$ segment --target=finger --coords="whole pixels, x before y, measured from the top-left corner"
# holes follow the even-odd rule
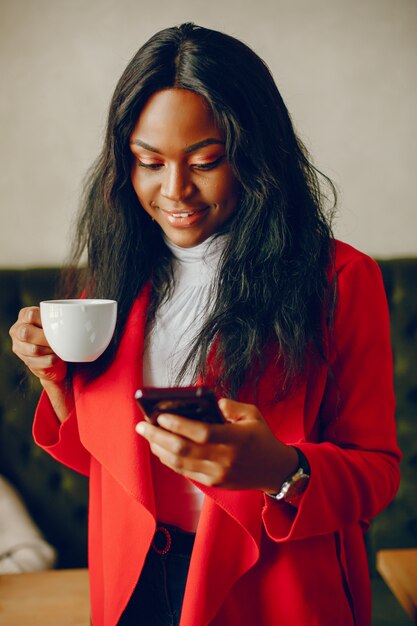
[[[60,359],[57,355],[53,353],[46,355],[36,356],[26,355],[14,350],[15,353],[21,360],[32,372],[36,376],[40,378],[46,377],[50,378],[49,374],[56,370],[59,374],[66,373],[66,363]]]
[[[32,306],[30,307],[25,307],[20,310],[18,317],[19,321],[30,323],[35,325],[39,327],[42,327],[41,319],[40,314],[40,308],[36,306]]]
[[[224,443],[230,440],[227,424],[209,424],[198,420],[194,420],[171,414],[161,414],[157,419],[158,423],[162,428],[201,445],[217,443]]]
[[[150,445],[152,453],[156,455],[162,463],[177,473],[181,475],[206,485],[212,485],[219,484],[223,475],[216,464],[206,459],[192,459],[179,457],[168,450],[155,444]]]
[[[54,354],[51,348],[46,346],[41,346],[34,344],[20,341],[19,339],[15,339],[13,343],[13,352],[19,356],[28,357],[41,356],[45,356],[50,354]]]
[[[145,422],[139,422],[136,427],[136,431],[147,439],[152,445],[156,445],[176,455],[187,456],[191,450],[192,442],[162,428],[159,428]]]
[[[209,442],[210,433],[210,429],[209,425],[203,422],[189,419],[172,414],[161,414],[157,419],[158,424],[164,429],[176,434],[187,438],[197,443],[203,444]]]
[[[191,472],[191,471],[187,473],[186,477],[196,482],[209,487],[213,486],[217,486],[221,484],[221,481],[218,480],[210,474],[206,474],[201,472]]]
[[[204,445],[160,428],[156,427],[145,422],[139,422],[136,426],[136,431],[147,439],[151,446],[152,451],[154,446],[164,450],[171,458],[170,465],[180,466],[178,464],[182,458],[181,463],[189,467],[196,461],[207,461],[211,463],[218,463],[225,462],[230,456],[230,451],[226,444],[208,444]]]
[[[14,330],[14,336],[22,342],[34,344],[38,346],[50,347],[42,328],[32,324],[26,323],[20,323]]]
[[[43,356],[31,357],[27,357],[21,358],[25,363],[33,372],[44,373],[56,367],[61,365],[66,367],[65,364],[56,354],[53,353],[48,355]]]

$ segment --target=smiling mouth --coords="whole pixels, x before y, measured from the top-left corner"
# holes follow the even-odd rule
[[[191,210],[173,211],[168,211],[161,209],[167,216],[177,218],[186,218],[202,212],[208,209],[209,207],[207,206],[200,209]]]
[[[177,213],[171,212],[170,211],[169,216],[176,218],[176,219],[181,218],[186,218],[191,216],[197,213],[197,211],[193,211],[189,212],[185,212],[187,213],[181,212],[183,213]]]
[[[160,210],[168,224],[175,228],[188,228],[200,224],[212,207],[209,205],[204,207],[196,209],[187,209],[168,211],[156,206],[154,207]]]

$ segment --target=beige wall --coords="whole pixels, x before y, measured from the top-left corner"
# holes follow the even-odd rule
[[[318,166],[332,177],[340,189],[340,211],[336,226],[336,235],[374,256],[417,255],[417,214],[413,187],[417,178],[416,135],[416,91],[415,56],[417,45],[417,3],[413,0],[175,0],[0,0],[0,113],[1,117],[0,168],[0,266],[44,265],[61,263],[67,250],[69,226],[77,206],[82,177],[99,150],[108,102],[118,77],[137,48],[158,29],[189,20],[233,34],[253,47],[269,64],[300,133],[312,153]]]

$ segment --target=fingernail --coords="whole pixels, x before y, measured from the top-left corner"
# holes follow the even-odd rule
[[[144,422],[140,422],[136,425],[135,429],[137,433],[142,435],[145,434],[146,428],[146,426]]]
[[[168,428],[172,426],[173,424],[173,420],[167,416],[165,415],[159,415],[157,419],[158,424],[163,427],[166,428]]]
[[[30,323],[33,319],[33,312],[32,310],[28,312],[27,317],[27,318]]]

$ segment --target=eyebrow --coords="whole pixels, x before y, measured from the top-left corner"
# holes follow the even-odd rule
[[[203,140],[185,148],[184,152],[189,153],[193,152],[205,146],[215,144],[224,145],[225,142],[215,138],[208,138]],[[161,154],[160,150],[154,147],[139,139],[134,139],[129,143],[132,145],[137,145],[145,149],[156,153]]]

